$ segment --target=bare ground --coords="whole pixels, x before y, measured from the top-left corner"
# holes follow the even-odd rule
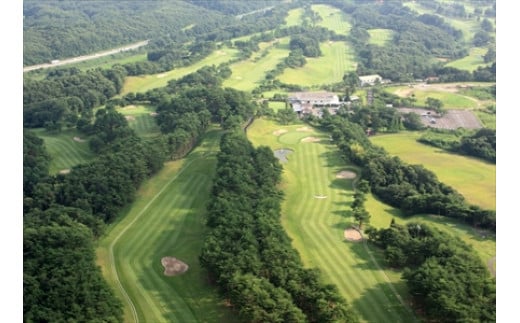
[[[349,228],[344,230],[344,236],[346,240],[351,241],[358,242],[363,240],[361,233],[357,230],[353,228]]]
[[[79,137],[73,137],[73,140],[77,142],[85,142],[85,140],[84,140]]]
[[[357,176],[355,172],[349,171],[342,171],[338,173],[337,172],[336,178],[345,179],[353,179]]]
[[[164,271],[164,275],[169,276],[173,276],[181,274],[187,271],[189,267],[188,265],[174,257],[170,257],[168,256],[161,259],[161,263],[165,269]]]

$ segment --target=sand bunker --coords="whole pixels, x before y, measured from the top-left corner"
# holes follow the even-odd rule
[[[337,172],[336,178],[345,179],[353,179],[357,176],[355,172],[349,171],[342,171],[338,173]]]
[[[275,131],[272,133],[276,136],[278,136],[284,133],[289,132],[285,129],[280,129]]]
[[[344,230],[344,236],[346,240],[355,242],[360,241],[363,239],[361,234],[358,230],[351,228]]]
[[[59,174],[69,174],[71,170],[69,169],[63,169],[59,171]]]
[[[164,271],[164,275],[169,276],[173,276],[181,274],[187,271],[189,267],[188,265],[181,261],[173,257],[167,257],[169,256],[161,258],[161,263],[165,269]]]
[[[73,137],[73,140],[77,142],[85,142],[85,140],[84,140],[79,137]]]
[[[303,127],[295,129],[298,131],[307,132],[312,131],[312,129],[308,127]]]
[[[135,119],[135,117],[133,116],[125,116],[125,119],[128,121],[134,121]]]
[[[327,196],[321,195],[314,195],[314,198],[320,199],[324,199],[328,197]]]
[[[315,137],[307,137],[305,138],[304,138],[300,141],[303,142],[318,142],[322,139]]]
[[[168,73],[162,73],[160,74],[159,75],[158,73],[157,78],[162,78],[168,75],[166,74]]]

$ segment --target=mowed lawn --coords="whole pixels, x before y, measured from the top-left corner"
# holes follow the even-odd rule
[[[301,24],[301,17],[303,13],[303,8],[296,8],[298,9],[293,9],[288,12],[288,15],[285,20],[285,25],[288,27],[293,26],[297,26]]]
[[[199,69],[205,66],[218,65],[233,59],[238,52],[238,50],[225,47],[215,51],[207,57],[198,62],[186,67],[177,68],[167,72],[149,75],[139,76],[132,76],[125,78],[124,86],[120,94],[122,96],[131,92],[137,93],[138,92],[145,92],[151,89],[166,86],[170,80],[178,79]]]
[[[322,19],[318,24],[320,26],[331,30],[340,35],[346,36],[350,33],[351,26],[346,15],[339,9],[332,6],[321,4],[311,5],[311,9],[315,12],[319,14]]]
[[[236,322],[235,318],[224,305],[215,289],[207,283],[209,278],[199,265],[198,257],[205,237],[206,229],[204,220],[205,204],[209,196],[216,162],[216,153],[221,132],[215,129],[210,131],[200,146],[193,151],[186,159],[167,163],[161,171],[142,186],[134,203],[123,213],[120,221],[114,224],[100,241],[96,251],[98,262],[106,279],[124,303],[125,322],[137,321],[132,311],[133,307],[139,322]],[[170,277],[164,276],[161,259],[166,256],[175,257],[187,264],[190,268],[181,275]]]
[[[314,58],[305,57],[307,62],[303,67],[297,68],[286,68],[283,74],[278,77],[281,82],[308,87],[318,85],[336,83],[341,81],[345,73],[355,70],[357,66],[354,57],[353,49],[348,46],[345,42],[334,42],[330,41],[319,44],[322,52],[322,56]]]
[[[137,105],[139,106],[131,105],[120,108],[116,110],[123,115],[124,115],[130,127],[135,130],[136,134],[143,138],[147,138],[156,136],[160,134],[160,130],[157,124],[154,116],[155,108],[149,106]]]
[[[472,72],[479,67],[483,67],[493,64],[491,63],[484,63],[484,56],[487,52],[487,47],[475,47],[470,49],[470,53],[466,56],[460,59],[449,62],[446,66],[456,68],[462,70],[466,70]]]
[[[394,34],[393,30],[387,29],[369,29],[367,30],[370,36],[369,43],[374,45],[383,46],[384,46],[391,41]]]
[[[76,130],[64,130],[57,134],[49,133],[44,129],[39,129],[35,130],[31,130],[39,137],[44,140],[45,147],[51,158],[49,169],[49,174],[55,174],[59,172],[68,170],[74,166],[87,162],[93,157],[93,155],[89,148],[89,143],[81,136],[85,136]]]
[[[421,107],[426,107],[426,101],[428,97],[437,99],[443,102],[443,109],[476,109],[482,107],[483,102],[481,102],[477,99],[458,93],[456,87],[458,85],[454,84],[418,84],[413,87],[405,86],[394,86],[386,87],[384,90],[402,97],[415,97],[416,101],[415,105]]]
[[[287,231],[306,266],[320,269],[325,282],[335,284],[341,293],[359,314],[363,322],[413,322],[415,317],[400,303],[394,291],[398,291],[401,298],[406,301],[406,289],[399,273],[381,269],[370,257],[365,245],[361,243],[347,242],[344,238],[344,230],[354,222],[349,212],[351,203],[353,199],[352,180],[335,178],[338,172],[344,170],[357,170],[351,165],[346,165],[341,161],[335,145],[331,144],[328,134],[319,132],[303,124],[282,126],[265,119],[257,119],[248,130],[248,137],[255,146],[268,145],[273,149],[286,148],[294,150],[288,157],[288,163],[283,163],[284,171],[281,186],[285,194],[285,200],[282,206],[282,224]],[[319,138],[320,142],[306,142],[307,137]],[[371,253],[376,259],[380,259],[375,251],[371,249]]]
[[[288,48],[289,38],[285,37],[270,43],[261,43],[261,50],[259,54],[255,53],[252,58],[232,64],[230,67],[232,71],[232,75],[224,81],[223,86],[237,89],[243,91],[250,91],[259,86],[261,81],[264,80],[266,72],[275,69],[277,64],[281,62],[289,55],[290,51]],[[268,53],[264,56],[260,53]]]
[[[422,134],[418,132],[402,132],[395,134],[387,134],[370,137],[373,144],[383,147],[389,154],[397,156],[406,163],[413,164],[420,164],[435,173],[440,181],[452,187],[462,194],[468,202],[475,204],[487,209],[496,209],[496,165],[482,161],[478,159],[446,152],[440,149],[420,143],[416,141]]]

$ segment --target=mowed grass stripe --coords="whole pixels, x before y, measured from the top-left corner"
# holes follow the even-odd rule
[[[282,206],[282,223],[306,266],[319,268],[323,275],[324,281],[335,284],[340,292],[359,313],[362,320],[369,322],[411,322],[415,320],[398,301],[387,283],[382,271],[373,264],[363,245],[345,241],[343,237],[343,229],[355,220],[343,216],[350,207],[349,203],[352,199],[352,184],[346,180],[344,184],[334,177],[337,171],[347,168],[338,156],[335,146],[324,140],[317,143],[302,142],[296,130],[298,126],[281,126],[265,120],[256,120],[248,131],[248,135],[260,144],[270,144],[274,150],[283,147],[290,148],[295,151],[289,155],[289,161],[284,164],[283,186],[286,198]],[[274,144],[268,134],[280,129],[287,129],[288,133],[277,138]],[[398,275],[389,275],[393,284],[402,283]],[[308,132],[305,136],[328,137],[318,132]],[[313,197],[320,194],[328,197],[325,199],[318,199]]]

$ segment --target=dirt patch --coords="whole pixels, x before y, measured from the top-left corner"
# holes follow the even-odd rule
[[[71,170],[69,169],[63,169],[59,171],[59,174],[69,174]]]
[[[312,129],[308,127],[301,127],[296,129],[297,131],[308,132],[312,131]]]
[[[336,178],[345,179],[352,179],[356,178],[357,174],[355,172],[349,171],[340,171],[340,172],[336,174]]]
[[[320,199],[324,199],[328,197],[327,196],[321,195],[314,195],[314,198]]]
[[[157,77],[158,78],[162,78],[168,75],[165,73],[160,73],[162,74],[158,74]]]
[[[73,140],[77,142],[85,142],[85,140],[84,140],[79,137],[73,137]]]
[[[161,259],[161,263],[165,269],[164,271],[164,275],[169,276],[173,276],[181,274],[187,271],[189,267],[188,265],[174,257],[170,257],[168,256]]]
[[[275,131],[272,133],[276,136],[278,136],[284,133],[289,132],[285,129],[280,129]]]
[[[303,142],[318,142],[322,139],[315,137],[307,137],[305,138],[304,138],[300,141]]]
[[[418,108],[398,108],[397,110],[402,113],[408,113],[412,112],[421,116],[421,120],[424,126],[433,128],[452,129],[462,128],[473,129],[478,129],[482,128],[482,124],[476,115],[470,110],[448,110],[446,114],[442,116],[431,110]]]
[[[362,240],[363,239],[361,233],[357,230],[353,228],[349,228],[344,230],[344,236],[346,240],[351,241],[357,242]]]
[[[125,119],[128,121],[135,121],[135,117],[133,116],[125,116]]]

